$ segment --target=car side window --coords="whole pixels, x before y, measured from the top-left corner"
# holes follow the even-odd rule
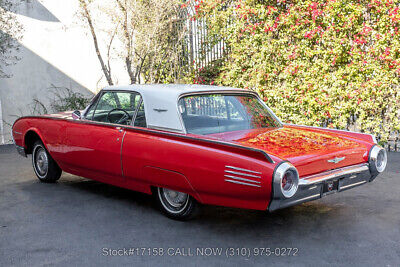
[[[137,107],[138,103],[140,99],[140,95],[135,92],[105,92],[101,96],[96,105],[94,105],[94,111],[89,110],[87,114],[93,113],[92,118],[90,116],[86,116],[87,119],[91,119],[94,121],[119,124],[126,125],[130,125]]]
[[[97,103],[95,103],[91,105],[87,111],[85,117],[88,120],[92,120],[94,111],[96,104]]]
[[[134,122],[134,126],[146,128],[147,126],[145,112],[144,107],[144,103],[142,100],[138,109],[136,117]]]
[[[86,112],[85,117],[85,119],[90,120],[92,120],[93,114],[96,107],[97,101],[98,103],[99,95],[96,95],[92,101],[91,104]]]

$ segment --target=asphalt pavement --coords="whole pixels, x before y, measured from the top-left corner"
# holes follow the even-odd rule
[[[318,200],[282,210],[269,214],[265,212],[218,207],[204,206],[201,214],[197,219],[187,222],[174,221],[165,217],[153,207],[151,197],[144,194],[138,193],[63,173],[61,178],[56,184],[45,184],[38,181],[33,172],[30,158],[19,157],[13,146],[0,146],[0,266],[39,266],[50,265],[73,266],[113,266],[120,265],[151,266],[235,266],[260,265],[285,266],[289,265],[308,266],[340,265],[365,266],[400,266],[400,153],[389,153],[388,169],[372,183]]]

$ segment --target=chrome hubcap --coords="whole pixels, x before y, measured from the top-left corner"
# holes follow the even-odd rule
[[[163,194],[165,198],[165,199],[168,203],[170,205],[176,208],[178,208],[182,207],[185,203],[188,197],[188,195],[184,193],[172,190],[167,189],[163,189]]]
[[[168,189],[162,188],[158,188],[158,195],[162,205],[168,212],[177,214],[185,210],[188,205],[190,199],[188,194]]]
[[[48,170],[48,159],[47,154],[44,149],[40,147],[41,148],[38,148],[35,154],[35,163],[37,172],[42,176],[46,175],[46,174]]]

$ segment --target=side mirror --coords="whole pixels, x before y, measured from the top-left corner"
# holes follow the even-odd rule
[[[79,110],[75,110],[72,114],[72,118],[75,120],[77,120],[81,119],[81,112]]]

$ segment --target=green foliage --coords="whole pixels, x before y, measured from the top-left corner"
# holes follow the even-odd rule
[[[54,98],[51,104],[51,109],[55,112],[60,112],[78,110],[84,110],[92,98],[87,97],[80,93],[76,92],[69,88],[65,87],[57,87],[53,85],[50,89],[54,96]],[[45,108],[43,104],[41,106]],[[47,114],[47,108],[46,111]]]
[[[19,4],[28,0],[15,1],[9,0],[0,0],[0,78],[7,78],[11,76],[5,72],[4,67],[8,66],[14,63],[20,59],[15,54],[19,49],[19,45],[17,41],[22,37],[23,29],[22,25],[18,21],[13,13]]]
[[[100,65],[109,85],[114,84],[114,80],[118,80],[122,73],[112,73],[111,58],[119,58],[123,59],[131,84],[150,83],[172,83],[181,80],[189,71],[187,59],[184,55],[187,51],[185,46],[187,30],[184,10],[181,6],[182,0],[113,0],[109,1],[97,0],[79,0],[81,20],[89,27],[93,39],[96,52]],[[107,38],[97,38],[97,31],[107,32]],[[100,12],[103,23],[98,23],[95,16],[96,12]],[[113,45],[115,40],[121,41],[118,45]],[[101,51],[101,47],[106,48],[107,52]]]
[[[256,89],[266,102],[283,121],[299,124],[344,128],[354,127],[362,131],[378,135],[385,141],[393,131],[400,131],[400,10],[398,2],[388,0],[378,1],[374,0],[362,1],[355,0],[311,1],[277,1],[243,0],[228,1],[204,0],[196,4],[197,17],[206,17],[211,44],[222,37],[230,51],[227,59],[222,66],[216,82],[222,85]]]
[[[55,113],[67,111],[81,110],[85,109],[91,100],[92,97],[84,95],[78,92],[74,92],[73,89],[66,87],[58,87],[52,84],[49,90],[52,95],[51,101],[50,105],[45,104],[43,101],[37,98],[33,98],[31,103],[28,106],[30,110],[28,114],[24,114],[21,110],[19,114],[13,114],[9,116],[16,119],[28,115],[43,115],[51,113]],[[11,127],[13,124],[12,122],[4,121],[5,124]]]
[[[208,84],[213,85],[221,72],[221,68],[223,67],[225,62],[223,61],[226,59],[219,59],[206,66],[199,69],[193,75],[194,77],[191,82],[195,84]]]

